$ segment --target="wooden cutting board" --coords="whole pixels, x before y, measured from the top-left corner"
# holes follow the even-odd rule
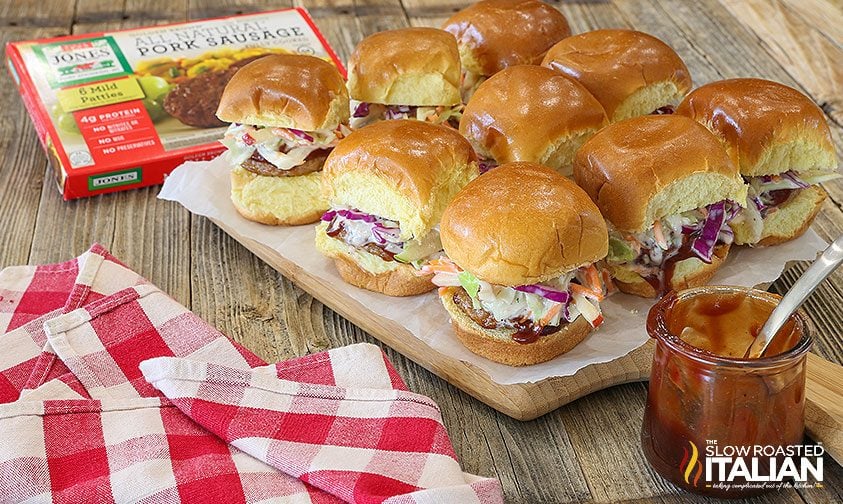
[[[483,370],[433,349],[396,322],[377,317],[359,302],[337,291],[331,284],[308,273],[296,264],[282,257],[272,249],[238,233],[236,229],[212,218],[214,223],[268,264],[320,301],[379,340],[433,373],[493,408],[518,420],[531,420],[592,392],[623,383],[649,380],[654,342],[650,341],[622,358],[609,362],[587,366],[571,376],[550,378],[540,382],[504,385],[493,382]],[[806,420],[808,433],[815,439],[822,441],[827,451],[838,461],[843,460],[843,368],[813,354],[809,355]]]

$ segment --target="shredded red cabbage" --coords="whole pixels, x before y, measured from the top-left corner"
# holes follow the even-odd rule
[[[802,189],[807,188],[811,185],[802,180],[795,172],[791,171],[786,171],[788,172],[781,173],[780,176],[785,179],[786,179],[796,186],[795,188]]]
[[[490,160],[482,159],[478,163],[479,170],[481,174],[485,173],[498,165],[494,160]]]
[[[559,290],[551,287],[537,284],[530,285],[523,285],[514,287],[515,290],[527,293],[535,294],[555,302],[566,304],[570,301],[570,295],[568,292]]]
[[[293,134],[309,142],[313,142],[314,141],[314,137],[303,131],[296,129],[292,129],[292,128],[288,130]]]
[[[711,263],[713,252],[715,247],[721,230],[726,222],[726,211],[725,207],[727,202],[725,200],[707,206],[708,214],[702,227],[698,235],[694,237],[691,246],[691,251],[706,263]]]
[[[369,103],[362,102],[357,105],[351,117],[359,118],[368,116],[370,112],[369,107]]]
[[[322,216],[321,220],[329,222],[333,220],[338,215],[349,220],[360,220],[369,223],[376,223],[377,217],[357,210],[347,209],[339,209],[335,210],[330,210]]]
[[[375,223],[378,219],[374,216],[369,214],[354,210],[339,209],[335,212],[339,215],[349,220],[361,220],[368,223]]]
[[[372,230],[372,234],[375,239],[380,245],[384,245],[389,242],[394,243],[401,243],[400,237],[400,230],[397,228],[385,227],[381,222],[375,222]]]

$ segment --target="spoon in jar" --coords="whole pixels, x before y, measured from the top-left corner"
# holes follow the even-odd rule
[[[818,259],[813,262],[784,296],[773,311],[747,351],[744,358],[757,359],[762,357],[779,331],[791,316],[815,290],[833,271],[843,263],[843,234],[827,247]]]

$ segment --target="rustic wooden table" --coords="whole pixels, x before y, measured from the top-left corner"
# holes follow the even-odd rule
[[[271,362],[360,341],[378,342],[294,286],[205,219],[194,217],[178,205],[156,200],[157,187],[69,202],[62,202],[31,123],[10,79],[4,74],[0,91],[0,198],[0,266],[61,261],[79,254],[95,241],[105,244],[120,258],[211,323]],[[584,398],[534,421],[522,423],[498,413],[385,347],[387,354],[414,391],[430,396],[439,403],[457,452],[468,472],[501,478],[508,502],[611,502],[628,500],[687,501],[694,500],[657,476],[648,466],[640,450],[639,433],[646,392],[646,384],[618,386]],[[600,27],[632,27],[654,34],[673,46],[686,61],[697,84],[728,77],[761,76],[800,88],[823,107],[834,130],[838,152],[843,153],[843,3],[839,0],[583,0],[558,4],[576,33]],[[0,4],[1,42],[186,20],[291,6],[291,2],[215,0],[3,0]],[[307,0],[303,1],[343,60],[361,38],[376,31],[410,25],[437,25],[468,2],[437,0]],[[809,301],[807,309],[820,332],[813,351],[832,361],[843,364],[843,274],[841,270]],[[843,468],[828,457],[824,489],[791,490],[761,498],[759,502],[843,502]],[[843,233],[843,181],[828,184],[829,198],[814,227],[826,239]],[[805,267],[800,264],[771,287],[783,292]]]

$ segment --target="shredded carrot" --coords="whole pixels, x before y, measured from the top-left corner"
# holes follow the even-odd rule
[[[602,293],[595,290],[589,287],[577,284],[572,283],[568,286],[573,294],[581,294],[581,295],[593,298],[599,301],[602,301],[604,297]]]
[[[606,289],[607,294],[609,294],[617,291],[617,288],[614,283],[611,277],[611,273],[607,269],[603,269],[601,272],[603,279],[603,283]]]
[[[667,249],[667,242],[663,233],[663,229],[659,220],[656,220],[653,225],[653,229],[655,238],[658,245],[663,249]]]
[[[597,268],[592,264],[587,267],[586,270],[587,279],[589,283],[592,290],[602,292],[602,288],[599,274]]]
[[[539,325],[543,327],[547,325],[561,310],[564,304],[560,303],[557,303],[552,306],[544,316],[539,320]]]

